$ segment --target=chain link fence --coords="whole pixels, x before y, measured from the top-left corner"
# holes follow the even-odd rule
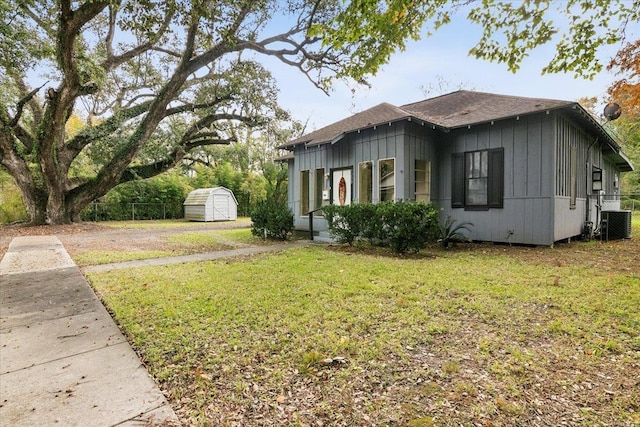
[[[635,213],[640,212],[640,193],[625,194],[619,196],[620,204],[620,210],[629,210]]]
[[[184,219],[183,203],[93,203],[84,209],[81,215],[84,221],[112,221],[135,220]]]

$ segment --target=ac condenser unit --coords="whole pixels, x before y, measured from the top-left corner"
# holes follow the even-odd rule
[[[631,238],[631,227],[632,211],[621,211],[603,211],[602,216],[603,224],[602,231],[606,240],[615,239],[626,239]]]

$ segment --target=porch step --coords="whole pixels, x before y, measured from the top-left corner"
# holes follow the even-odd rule
[[[336,244],[337,243],[333,238],[331,234],[327,231],[321,231],[316,235],[314,237],[313,242],[320,243]]]

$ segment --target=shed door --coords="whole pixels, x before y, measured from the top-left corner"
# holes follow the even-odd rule
[[[352,168],[347,169],[332,170],[332,196],[331,200],[332,204],[336,204],[342,206],[351,204],[352,196]]]
[[[214,212],[214,219],[230,219],[229,204],[229,196],[222,194],[214,194],[213,202]]]

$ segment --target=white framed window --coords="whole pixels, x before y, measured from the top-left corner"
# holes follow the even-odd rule
[[[388,159],[383,159],[379,160],[378,165],[379,189],[380,201],[395,201],[395,159],[390,158]]]
[[[358,203],[373,203],[373,162],[369,161],[359,163],[358,168]]]
[[[488,199],[488,151],[484,150],[465,153],[466,183],[466,193],[465,206],[486,206]]]
[[[430,185],[431,169],[431,165],[429,161],[415,159],[415,200],[421,202],[430,203]]]

